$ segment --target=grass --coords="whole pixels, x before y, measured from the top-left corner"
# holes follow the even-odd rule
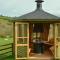
[[[3,45],[13,43],[13,39],[11,38],[0,38],[0,46]],[[5,60],[14,60],[12,54],[12,52],[2,55],[0,55],[0,59],[6,57],[8,58],[2,59]],[[5,50],[0,51],[0,54],[13,50],[11,49],[13,48]],[[10,47],[12,45],[10,45],[6,46],[0,47],[0,49],[3,49],[7,47]],[[7,39],[7,40],[6,41],[6,39]],[[7,56],[8,56],[9,57],[7,57]]]
[[[11,56],[7,57],[8,58],[4,60],[13,60],[15,59]]]
[[[11,17],[3,16],[1,14],[0,19],[0,50],[3,49],[7,48],[5,47],[10,47],[12,45],[6,46],[1,47],[1,45],[5,45],[8,44],[13,43],[13,39],[5,36],[8,36],[6,35],[12,36],[12,24],[9,20],[11,19]],[[1,60],[3,59],[1,59],[2,58],[6,56],[7,58],[2,60],[4,60],[14,60],[12,56],[12,54],[13,53],[6,53],[8,54],[0,55],[0,58],[0,60]],[[10,49],[0,51],[0,54],[1,54],[8,51],[12,50],[12,48]],[[6,37],[7,38],[2,38],[2,37]],[[8,28],[8,32],[7,30]],[[9,57],[7,57],[8,55]],[[3,24],[3,22],[4,22],[4,23]],[[12,57],[12,58],[11,59],[11,57]],[[11,56],[10,56],[10,55],[11,55]]]
[[[11,38],[0,38],[0,46],[3,45],[11,43],[13,43],[13,39]],[[4,40],[7,39],[9,40]]]

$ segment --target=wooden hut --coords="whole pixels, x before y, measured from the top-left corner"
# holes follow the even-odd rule
[[[44,1],[40,0],[36,0],[35,2],[37,3],[37,7],[35,11],[29,13],[21,16],[20,17],[16,17],[13,21],[13,25],[14,37],[14,44],[15,50],[14,48],[15,52],[14,50],[15,54],[15,59],[17,60],[21,60],[22,58],[22,60],[26,59],[30,59],[28,60],[33,59],[33,60],[36,59],[36,60],[40,59],[38,60],[45,59],[47,60],[55,58],[56,59],[60,59],[59,48],[60,50],[60,18],[49,13],[44,11],[42,8],[42,2]]]

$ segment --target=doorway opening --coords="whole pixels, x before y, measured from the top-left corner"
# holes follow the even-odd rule
[[[53,24],[43,23],[32,23],[31,25],[30,23],[29,30],[30,30],[29,33],[30,34],[29,39],[29,50],[30,48],[29,55],[32,56],[36,57],[39,56],[40,58],[40,54],[42,56],[49,57],[47,56],[51,57],[52,56],[53,58],[54,54],[54,30],[53,32],[54,28],[54,25]]]

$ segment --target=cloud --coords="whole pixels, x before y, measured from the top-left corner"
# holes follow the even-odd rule
[[[14,6],[16,2],[15,0],[0,0],[0,13],[5,15],[6,14],[10,12],[14,9]]]
[[[0,14],[11,16],[20,16],[27,13],[32,11],[35,10],[36,6],[36,3],[34,1],[36,0],[0,0]],[[60,13],[60,0],[44,0],[45,2],[43,4],[43,8],[44,10],[54,14],[55,13],[56,14]],[[57,13],[57,11],[58,11],[58,12]]]

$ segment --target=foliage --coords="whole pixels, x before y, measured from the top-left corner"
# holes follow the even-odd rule
[[[6,37],[6,38],[0,38],[0,50],[3,49],[7,48],[7,47],[11,47],[12,45],[2,46],[2,45],[10,44],[10,43],[13,43],[13,39],[12,38]],[[6,59],[6,60],[13,60],[13,57],[12,57],[12,52],[3,55],[0,55],[0,60],[2,60],[2,59],[5,60]],[[0,51],[0,54],[4,53],[12,50],[12,48]],[[5,59],[2,58],[7,57]],[[8,40],[5,40],[8,39]],[[2,46],[2,47],[1,46]],[[9,57],[8,57],[9,56]]]
[[[12,22],[10,22],[11,17],[4,16],[0,16],[0,37],[3,37],[1,38],[8,36],[12,37],[12,30],[13,30],[12,26]]]

